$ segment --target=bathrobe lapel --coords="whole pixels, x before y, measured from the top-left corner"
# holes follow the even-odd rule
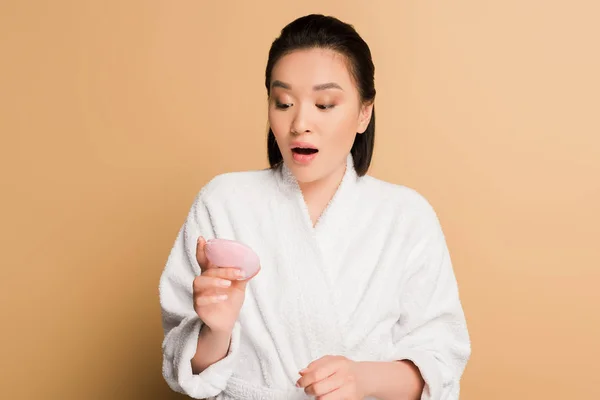
[[[352,194],[356,187],[358,178],[354,166],[351,155],[348,155],[345,174],[336,192],[314,227],[298,184],[290,170],[283,166],[280,172],[281,183],[287,196],[291,199],[295,220],[302,222],[296,226],[288,226],[290,230],[298,234],[297,242],[293,244],[304,257],[295,263],[296,267],[290,271],[297,283],[298,292],[301,303],[297,306],[301,312],[312,360],[319,358],[325,355],[345,353],[339,312],[343,294],[337,289],[341,268],[340,250],[336,251],[335,247],[344,236],[349,226],[356,197]]]
[[[281,358],[281,376],[276,379],[287,379],[293,382],[298,378],[298,370],[322,356],[346,353],[346,334],[341,322],[347,317],[340,315],[341,305],[348,293],[341,293],[339,281],[343,268],[340,251],[335,249],[348,236],[356,206],[357,175],[349,155],[345,174],[339,187],[314,229],[307,208],[296,180],[291,172],[284,166],[273,171],[277,189],[274,196],[265,197],[263,217],[269,220],[255,221],[255,234],[245,240],[258,251],[265,264],[260,273],[251,281],[249,288],[251,295],[247,297],[241,317],[243,324],[254,324],[258,319],[264,327],[264,346],[260,337],[254,350],[261,353],[261,363],[279,362],[273,357]],[[274,343],[278,356],[262,352],[269,348],[268,343]],[[264,370],[279,370],[265,365]]]

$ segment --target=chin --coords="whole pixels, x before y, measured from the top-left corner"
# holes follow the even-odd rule
[[[290,168],[299,183],[310,183],[315,181],[319,179],[318,172],[313,170],[312,168],[301,167],[294,165]]]
[[[285,161],[288,167],[298,182],[303,184],[308,183],[314,182],[322,178],[321,173],[319,173],[319,169],[314,166],[303,166],[297,164],[293,161]]]

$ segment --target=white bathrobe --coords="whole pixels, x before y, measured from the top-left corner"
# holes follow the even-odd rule
[[[348,155],[346,172],[335,195],[314,228],[296,181],[288,168],[230,173],[217,176],[201,189],[177,237],[160,280],[159,288],[165,338],[163,344],[163,376],[172,389],[194,398],[295,400],[311,398],[295,386],[300,370],[324,355],[342,355],[356,361],[380,361],[411,360],[419,369],[426,383],[421,399],[458,400],[460,379],[470,354],[470,341],[447,246],[435,212],[426,200],[412,189],[378,180],[370,176],[358,177],[351,159]],[[206,240],[214,237],[238,240],[250,246],[260,257],[262,270],[248,283],[246,298],[233,332],[229,352],[225,357],[199,374],[192,374],[190,361],[196,352],[197,340],[202,323],[193,310],[192,281],[201,272],[195,256],[197,239],[201,234]]]

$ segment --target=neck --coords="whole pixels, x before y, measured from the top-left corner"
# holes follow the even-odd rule
[[[346,163],[334,171],[334,172],[319,180],[306,183],[300,183],[299,185],[310,215],[311,220],[314,226],[335,194],[343,178],[346,171]]]

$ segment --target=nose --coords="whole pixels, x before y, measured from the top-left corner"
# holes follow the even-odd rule
[[[291,127],[291,133],[297,135],[305,133],[311,133],[310,121],[310,117],[308,111],[303,107],[299,105],[296,109],[296,112],[293,119]]]

